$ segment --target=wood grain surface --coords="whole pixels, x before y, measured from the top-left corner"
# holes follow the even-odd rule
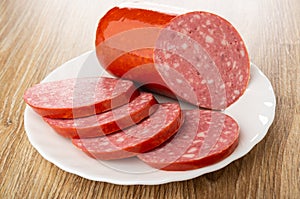
[[[25,106],[22,96],[26,89],[39,82],[53,70],[68,60],[94,48],[94,37],[98,20],[103,14],[103,5],[110,4],[108,0],[54,0],[50,1],[42,0],[0,0],[0,103],[2,108],[0,114],[0,198],[6,199],[15,198],[172,198],[300,198],[300,56],[300,0],[262,0],[242,1],[238,0],[208,1],[196,1],[197,6],[206,10],[212,11],[231,21],[241,34],[247,45],[251,59],[266,75],[270,80],[275,90],[277,103],[275,120],[268,132],[267,136],[245,156],[218,171],[201,176],[191,180],[152,186],[137,185],[133,186],[123,186],[100,182],[94,182],[66,172],[44,159],[33,147],[29,142],[24,129],[23,119]]]

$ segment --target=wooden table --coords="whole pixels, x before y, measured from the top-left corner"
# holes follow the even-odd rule
[[[22,96],[27,88],[41,81],[46,75],[66,61],[85,52],[94,48],[94,36],[98,20],[102,14],[104,0],[54,0],[50,1],[42,0],[17,0],[13,1],[1,0],[0,5],[0,86],[1,90],[0,135],[0,198],[136,198],[300,198],[300,192],[300,58],[300,0],[262,0],[242,1],[238,0],[210,1],[198,1],[198,5],[205,10],[213,11],[231,21],[241,34],[246,42],[252,61],[265,73],[272,83],[276,94],[277,104],[275,120],[266,137],[252,149],[250,153],[221,170],[186,181],[154,186],[123,186],[100,182],[94,182],[66,172],[47,161],[35,150],[29,142],[24,129],[23,118],[25,106]]]

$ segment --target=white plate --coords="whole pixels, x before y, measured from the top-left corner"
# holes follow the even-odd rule
[[[131,158],[113,161],[97,161],[87,156],[82,152],[73,146],[70,140],[62,137],[57,134],[28,106],[26,107],[24,117],[25,130],[31,143],[43,157],[65,171],[70,172],[91,180],[108,182],[112,183],[125,185],[140,184],[149,184],[147,185],[161,184],[174,181],[180,181],[194,178],[210,172],[215,171],[224,167],[233,161],[245,155],[260,141],[264,138],[274,118],[276,101],[272,86],[264,74],[253,64],[251,64],[251,81],[244,95],[235,103],[228,108],[225,112],[237,120],[241,128],[239,145],[236,149],[230,156],[218,163],[202,168],[195,170],[180,172],[172,172],[157,170],[148,166],[136,158]],[[55,70],[46,77],[43,82],[63,79],[75,77],[85,77],[99,75],[110,76],[103,71],[98,62],[94,51],[86,53],[67,62]]]

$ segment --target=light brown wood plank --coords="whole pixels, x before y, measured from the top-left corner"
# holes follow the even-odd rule
[[[266,137],[250,151],[247,155],[232,163],[223,169],[191,180],[152,186],[137,185],[133,186],[123,186],[100,182],[94,182],[66,172],[44,159],[31,145],[24,130],[23,119],[25,106],[22,97],[25,90],[43,79],[53,70],[68,60],[94,48],[95,33],[98,21],[102,14],[100,10],[104,0],[88,0],[66,1],[56,0],[51,1],[41,0],[26,1],[22,0],[1,0],[0,6],[0,104],[2,108],[0,114],[0,198],[135,198],[189,198],[193,199],[200,198],[299,198],[300,194],[300,147],[300,5],[300,0],[261,0],[245,1],[233,0],[215,1],[197,1],[196,4],[223,16],[233,23],[246,42],[252,62],[256,64],[269,78],[275,90],[277,102],[276,114],[275,119]]]

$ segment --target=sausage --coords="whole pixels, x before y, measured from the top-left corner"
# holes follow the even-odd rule
[[[245,91],[250,78],[250,61],[246,47],[241,37],[235,28],[226,20],[216,15],[206,12],[192,12],[177,16],[147,10],[132,8],[113,8],[100,20],[97,31],[96,38],[96,51],[99,62],[107,71],[114,75],[136,81],[153,91],[174,98],[178,98],[203,108],[222,110],[234,103]]]
[[[96,47],[96,55],[102,67],[110,73],[118,77],[129,79],[139,82],[143,85],[147,85],[148,88],[154,88],[167,95],[171,95],[171,92],[166,88],[164,83],[154,67],[153,54],[154,48],[159,32],[175,15],[167,14],[154,11],[135,8],[123,8],[115,7],[106,13],[100,20],[97,28],[95,45]]]
[[[246,90],[250,76],[250,62],[246,47],[241,37],[235,28],[226,20],[212,13],[198,11],[180,15],[173,19],[161,32],[157,41],[154,53],[155,66],[168,86],[178,97],[198,106],[206,108],[219,110],[224,109],[236,101]]]
[[[151,93],[142,93],[128,104],[122,106],[107,112],[102,113],[95,115],[81,118],[71,119],[61,119],[43,118],[56,132],[65,137],[70,138],[85,138],[101,136],[106,134],[110,134],[119,130],[124,129],[137,123],[144,119],[156,111],[157,107],[157,101]]]
[[[92,77],[90,78],[85,78],[69,79],[38,84],[26,90],[23,97],[26,103],[33,108],[33,110],[43,117],[56,118],[77,118],[96,114],[118,107],[127,103],[136,97],[139,93],[131,80],[121,80],[112,78],[100,77]]]
[[[122,131],[112,134],[105,136],[95,138],[79,139],[72,139],[73,144],[84,152],[88,155],[96,159],[107,160],[125,158],[137,155],[139,153],[148,151],[160,145],[177,132],[182,123],[183,119],[181,115],[181,110],[179,104],[175,103],[167,103],[163,104],[160,104],[156,112],[151,115],[151,116],[135,126],[130,127]]]
[[[185,115],[185,121],[178,133],[166,142],[153,150],[146,153],[139,154],[138,158],[147,164],[157,169],[173,171],[180,171],[196,169],[213,164],[222,160],[233,152],[238,145],[239,131],[239,127],[236,121],[231,117],[220,112],[216,112],[207,110],[189,110],[182,113]]]

